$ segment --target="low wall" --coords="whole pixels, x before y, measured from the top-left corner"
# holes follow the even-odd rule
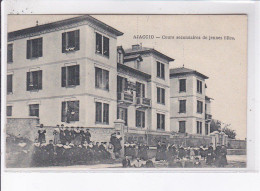
[[[246,149],[227,149],[227,154],[230,155],[246,155]]]
[[[242,140],[228,139],[227,144],[228,148],[233,149],[246,149],[247,147],[247,145],[246,140]]]

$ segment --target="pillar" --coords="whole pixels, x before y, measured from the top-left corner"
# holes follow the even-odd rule
[[[124,157],[125,149],[124,151],[125,136],[125,121],[121,119],[118,119],[114,121],[115,128],[116,132],[120,132],[120,134],[122,137],[121,146],[122,148],[121,153],[121,157]]]

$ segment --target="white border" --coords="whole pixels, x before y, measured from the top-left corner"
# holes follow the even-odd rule
[[[80,172],[90,172],[83,169],[79,172],[71,169],[73,173],[63,173],[46,170],[40,172],[37,170],[33,173],[18,172],[20,173],[6,172],[3,158],[3,154],[1,163],[2,181],[3,190],[52,190],[56,189],[61,190],[86,190],[86,188],[93,190],[97,190],[110,189],[105,185],[113,184],[112,190],[170,190],[178,188],[182,190],[202,190],[207,189],[214,190],[259,190],[254,186],[248,188],[246,181],[250,180],[250,184],[259,184],[256,176],[252,173],[234,174],[222,174],[226,172],[255,172],[259,171],[259,123],[259,107],[260,87],[258,83],[260,81],[259,62],[259,38],[260,31],[258,26],[260,6],[259,2],[246,1],[242,2],[192,2],[188,1],[180,2],[160,1],[162,2],[152,1],[98,1],[94,2],[90,1],[76,0],[53,1],[47,0],[43,1],[27,0],[11,0],[2,2],[2,55],[6,55],[7,32],[7,14],[11,13],[30,14],[108,14],[182,14],[248,14],[248,89],[247,108],[248,112],[247,123],[247,135],[248,145],[247,154],[248,158],[247,163],[247,170],[237,169],[214,169],[214,171],[207,169],[200,169],[195,172],[220,172],[211,174],[205,173],[196,174],[186,173],[191,171],[175,170],[167,169],[168,170],[160,169],[159,172],[169,172],[165,174],[151,173],[142,174],[143,169],[124,174],[125,171],[119,170],[111,176],[110,172],[115,170],[104,169],[93,171],[97,173],[84,174]],[[1,126],[4,127],[5,122],[6,102],[5,96],[6,92],[6,78],[2,78],[2,104]],[[1,127],[2,142],[1,146],[2,152],[5,153],[4,140],[4,128]],[[6,75],[6,64],[2,64],[2,77]],[[2,56],[2,63],[6,62],[6,57]],[[58,183],[55,188],[53,183]],[[220,180],[215,179],[221,176]]]

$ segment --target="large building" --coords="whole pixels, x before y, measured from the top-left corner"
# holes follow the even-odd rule
[[[170,69],[170,102],[171,112],[170,117],[171,131],[182,133],[205,135],[208,135],[210,132],[210,127],[209,123],[211,119],[211,111],[210,106],[211,98],[206,96],[206,89],[207,87],[205,81],[208,77],[194,70],[189,69],[182,67],[180,68]]]
[[[82,16],[15,31],[8,34],[7,99],[7,117],[12,118],[37,118],[43,125],[52,127],[61,124],[68,126],[102,129],[114,129],[114,121],[119,118],[124,120],[128,134],[147,135],[164,135],[170,132],[170,91],[169,64],[173,59],[151,48],[145,48],[139,45],[133,45],[131,49],[124,50],[123,47],[117,47],[117,37],[123,35],[123,33],[88,15]]]

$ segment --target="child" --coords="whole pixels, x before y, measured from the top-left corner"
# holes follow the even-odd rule
[[[198,157],[195,158],[194,167],[196,168],[201,167],[201,162],[200,162]]]

